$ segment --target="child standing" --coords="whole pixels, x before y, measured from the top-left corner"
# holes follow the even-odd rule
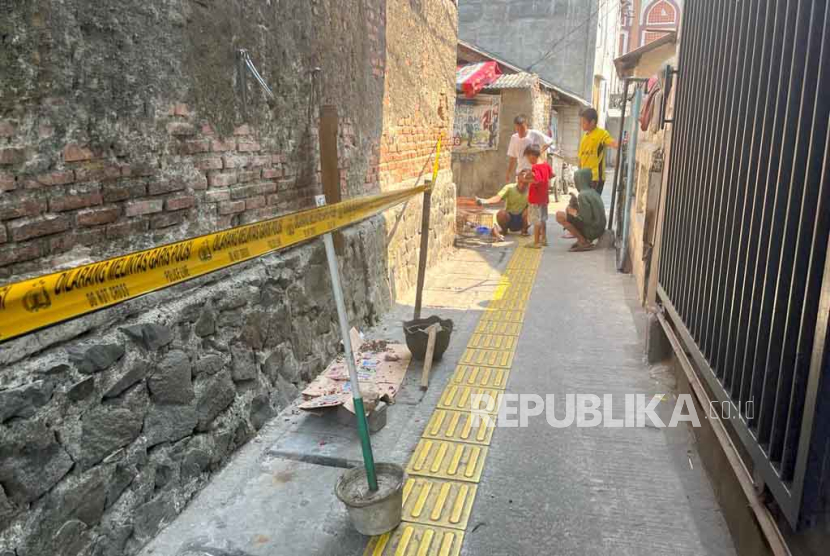
[[[534,248],[539,248],[548,245],[546,230],[546,225],[548,214],[549,193],[550,181],[554,174],[552,169],[546,161],[540,161],[541,151],[537,145],[529,145],[525,150],[524,154],[531,166],[531,171],[533,175],[533,181],[530,186],[528,196],[529,207],[528,214],[529,223],[534,226]]]

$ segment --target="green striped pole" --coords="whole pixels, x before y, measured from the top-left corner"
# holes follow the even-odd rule
[[[323,237],[332,283],[347,366],[349,374],[359,437],[361,442],[363,458],[370,490],[374,491],[378,490],[375,466],[369,434],[368,423],[360,390],[358,377],[349,332],[348,318],[342,290],[337,259],[332,234],[327,232]],[[317,206],[325,205],[325,196],[320,195],[316,197]]]

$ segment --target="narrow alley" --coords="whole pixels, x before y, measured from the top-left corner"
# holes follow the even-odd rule
[[[385,428],[372,436],[373,446],[388,461],[409,462],[411,489],[404,494],[404,522],[395,533],[370,540],[365,555],[438,554],[491,555],[542,554],[625,554],[732,555],[736,553],[688,428],[549,427],[544,415],[529,417],[526,428],[497,428],[486,435],[463,438],[459,422],[455,435],[446,433],[453,416],[465,408],[453,393],[466,386],[490,388],[513,394],[555,395],[559,402],[568,394],[624,395],[629,394],[665,394],[665,403],[656,412],[667,424],[675,408],[674,383],[666,366],[649,367],[642,358],[646,315],[637,305],[632,279],[616,272],[613,251],[568,254],[567,242],[557,237],[544,252],[530,250],[522,239],[495,246],[476,244],[458,249],[426,282],[425,305],[429,313],[452,318],[456,326],[452,346],[436,366],[428,392],[421,393],[416,375],[410,374]],[[361,461],[355,430],[325,418],[289,413],[291,417],[267,426],[247,449],[203,492],[185,512],[142,552],[143,556],[166,554],[185,556],[257,556],[305,553],[335,555],[359,554],[367,541],[350,530],[345,509],[333,500],[331,489],[344,463]],[[443,438],[482,450],[475,463],[474,481],[454,483],[444,464],[437,473],[432,466]],[[463,364],[468,350],[484,339],[516,339],[507,350],[513,363],[487,374],[488,369]],[[503,322],[489,319],[487,308],[513,295],[528,296],[519,317]],[[412,299],[404,299],[372,335],[394,338],[400,335],[398,323],[410,312]],[[517,336],[483,332],[506,322]],[[429,440],[433,445],[419,470],[413,468]],[[455,485],[470,486],[460,503]],[[454,485],[448,497],[438,494],[443,484]],[[293,535],[297,527],[308,527],[311,534]],[[443,544],[448,531],[453,542]]]
[[[830,1],[820,0],[159,0],[104,2],[89,0],[0,2],[0,556],[826,556],[830,537],[830,59]]]

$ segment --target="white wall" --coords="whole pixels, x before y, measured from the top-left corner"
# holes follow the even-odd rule
[[[607,0],[600,4],[597,20],[596,47],[595,53],[594,72],[595,82],[602,89],[595,92],[594,99],[598,99],[597,108],[599,115],[599,126],[605,128],[610,95],[618,89],[618,80],[613,62],[616,54],[617,43],[620,31],[620,0]]]

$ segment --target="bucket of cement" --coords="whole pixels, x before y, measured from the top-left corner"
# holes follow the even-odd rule
[[[406,474],[401,466],[388,463],[376,463],[376,471],[378,490],[373,492],[369,490],[365,468],[361,466],[349,469],[340,476],[335,487],[335,493],[338,499],[346,505],[351,523],[359,533],[369,536],[379,535],[392,530],[400,524],[402,517],[402,492]]]
[[[427,318],[408,321],[403,322],[404,332],[407,346],[415,360],[424,360],[426,354],[428,339],[428,329],[431,324],[439,323],[441,327],[436,336],[433,357],[434,360],[439,360],[448,347],[453,327],[453,321],[449,319],[442,319],[437,316],[432,316]]]

